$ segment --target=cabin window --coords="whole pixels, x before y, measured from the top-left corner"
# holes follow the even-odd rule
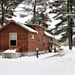
[[[43,46],[46,46],[46,39],[47,38],[43,37]]]
[[[44,36],[43,38],[43,42],[46,42],[46,38]]]
[[[43,46],[46,46],[46,43],[44,41]]]
[[[41,37],[39,35],[38,40],[39,41],[41,41]]]
[[[10,46],[16,46],[17,37],[17,33],[10,33]]]
[[[42,32],[42,28],[39,28],[39,32]]]
[[[34,39],[34,35],[32,33],[31,35],[31,39]]]

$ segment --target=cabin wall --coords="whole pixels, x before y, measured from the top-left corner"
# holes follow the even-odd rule
[[[33,33],[29,33],[28,42],[28,52],[36,52],[37,47],[38,49],[38,50],[41,54],[41,51],[44,52],[44,53],[50,51],[48,50],[49,48],[49,39],[51,38],[45,35],[44,34],[44,30],[45,29],[41,28],[42,30],[43,31],[39,31],[39,28],[41,27],[34,26],[35,27],[31,27],[34,28],[38,33],[33,35],[35,35],[35,38],[33,39],[30,38],[30,35]],[[45,36],[45,44],[44,46],[44,41],[43,40]],[[39,42],[39,38],[40,36],[40,40]]]
[[[38,45],[37,38],[37,34],[35,33],[29,32],[28,35],[28,52],[35,52]],[[34,35],[34,39],[30,36],[33,35]]]

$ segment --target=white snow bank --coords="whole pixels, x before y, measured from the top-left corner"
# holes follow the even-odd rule
[[[70,61],[75,60],[75,47],[73,47],[71,51],[69,48],[69,46],[62,46],[61,48],[63,49],[62,53],[66,54],[61,58],[65,59],[64,58],[67,60],[72,60]]]
[[[61,48],[62,50],[63,48],[62,53],[66,53],[65,54],[73,52],[75,50],[70,50],[68,46],[61,46]]]
[[[63,56],[63,58],[68,59],[72,61],[73,60],[74,62],[75,58],[75,53],[73,52],[71,53],[69,53]]]

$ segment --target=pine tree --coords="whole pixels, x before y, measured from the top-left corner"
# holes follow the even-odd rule
[[[13,12],[14,8],[21,2],[24,0],[0,0],[0,23],[2,27],[6,21],[7,23],[7,18],[12,18],[12,16],[15,16]]]
[[[25,17],[26,16],[27,18],[28,15],[32,15],[32,19],[28,21],[26,22],[29,23],[35,24],[33,23],[37,24],[36,23],[44,25],[46,27],[48,27],[47,21],[51,21],[51,20],[48,15],[49,14],[44,12],[46,12],[48,7],[50,7],[48,5],[48,1],[47,3],[48,0],[24,0],[24,2],[22,4],[26,5],[22,8],[25,13],[27,12],[27,14],[23,15],[25,14],[20,14],[21,17]],[[27,6],[28,6],[28,7],[27,8]],[[22,12],[21,11],[21,13],[22,13]]]
[[[65,2],[64,0],[59,1],[61,0],[56,0],[58,1],[55,1],[53,6],[55,6],[56,10],[55,8],[52,12],[56,13],[57,15],[53,18],[60,19],[61,19],[61,22],[58,23],[54,29],[51,30],[55,30],[55,34],[58,35],[56,34],[61,34],[62,36],[61,41],[65,41],[67,37],[69,40],[69,49],[72,49],[72,36],[74,32],[73,33],[74,23],[74,18],[75,16],[72,14],[75,14],[75,9],[74,5],[75,1],[73,0],[68,0]],[[62,3],[60,2],[62,1]]]

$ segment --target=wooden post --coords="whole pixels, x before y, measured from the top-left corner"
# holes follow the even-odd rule
[[[38,59],[38,48],[36,48],[36,56]]]

